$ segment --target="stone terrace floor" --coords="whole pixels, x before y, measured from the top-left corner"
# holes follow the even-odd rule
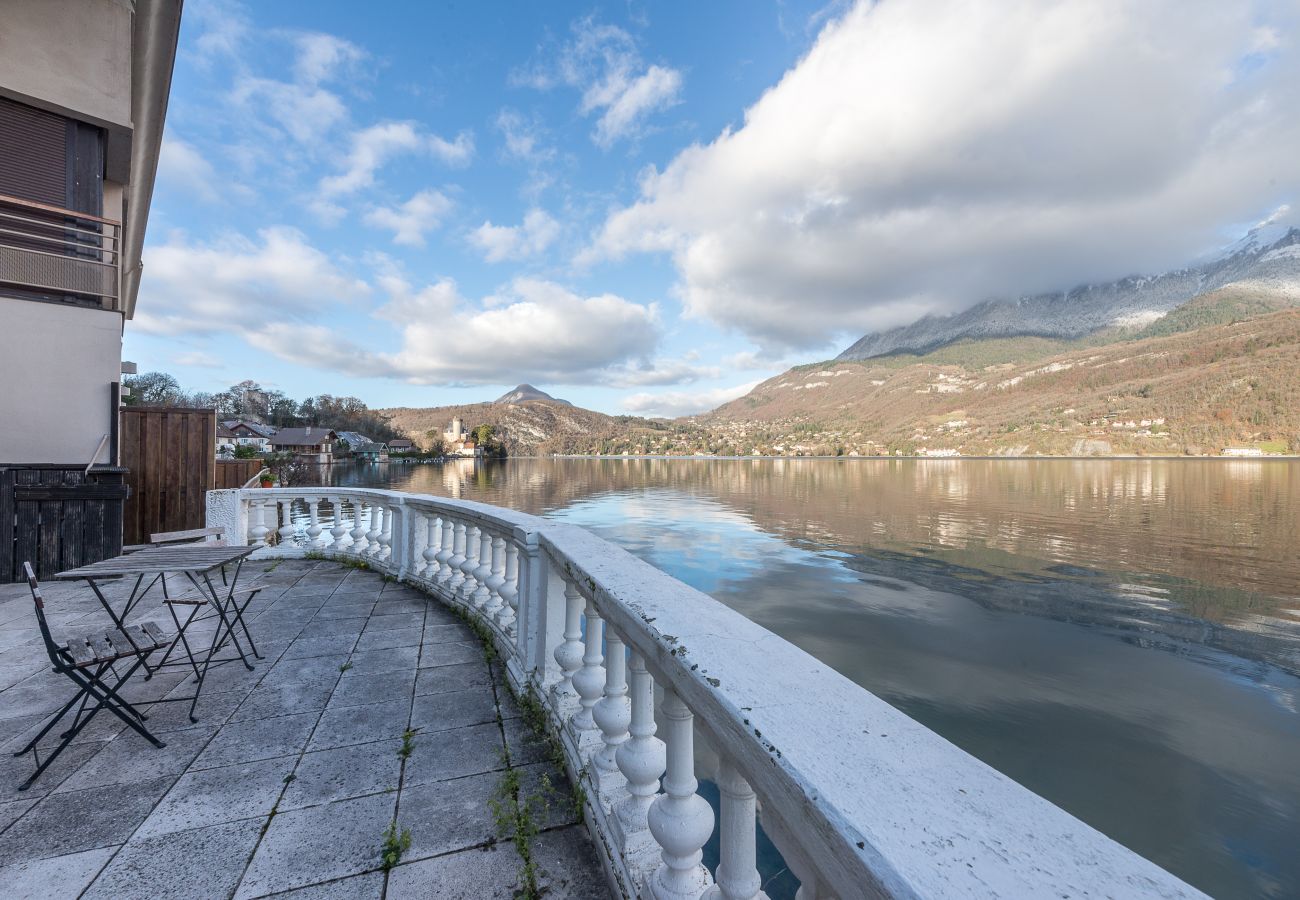
[[[567,785],[524,723],[496,665],[489,665],[476,638],[446,607],[420,592],[332,562],[293,561],[247,563],[240,583],[264,586],[250,608],[250,627],[263,657],[251,673],[236,661],[210,671],[193,725],[184,702],[156,705],[146,723],[167,745],[158,750],[103,711],[27,792],[17,789],[35,767],[31,756],[11,756],[75,690],[68,678],[50,672],[26,585],[0,585],[0,761],[0,883],[4,898],[132,897],[463,898],[512,897],[519,886],[521,859],[512,840],[498,838],[491,802],[509,767],[519,768],[521,791],[549,798],[539,810],[542,830],[531,846],[546,897],[603,898],[610,896],[590,839],[572,809]],[[84,584],[49,582],[42,586],[55,635],[112,624]],[[138,672],[127,694],[132,701],[193,692],[180,668],[168,668],[146,683]],[[410,846],[392,871],[381,870],[382,836],[392,821],[410,832]],[[171,616],[149,596],[132,620],[153,619],[172,632]],[[405,761],[398,754],[406,729],[416,729],[413,751]]]

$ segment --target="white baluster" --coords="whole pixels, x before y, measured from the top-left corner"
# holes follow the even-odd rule
[[[719,769],[718,785],[720,792],[720,858],[716,873],[716,884],[704,896],[705,900],[769,900],[761,889],[762,881],[756,866],[756,798],[752,787],[729,758],[723,757]]]
[[[649,881],[650,894],[657,900],[696,900],[711,883],[709,872],[701,865],[702,848],[712,834],[715,816],[708,803],[696,793],[698,786],[693,769],[693,714],[674,691],[665,686],[661,711],[664,719],[667,750],[667,765],[663,785],[665,793],[654,799],[648,814],[649,829],[662,849],[662,864]]]
[[[382,550],[378,540],[382,530],[382,507],[373,503],[369,508],[370,515],[369,520],[369,528],[366,532],[367,544],[365,550],[366,555],[373,558]]]
[[[602,649],[604,624],[593,602],[588,600],[585,608],[586,634],[582,668],[572,676],[573,685],[580,698],[580,708],[572,720],[573,727],[580,732],[592,732],[593,739],[596,725],[591,712],[603,694],[606,679]],[[580,741],[586,735],[574,734]]]
[[[436,556],[438,564],[438,573],[436,579],[436,585],[443,588],[452,577],[455,572],[451,562],[454,555],[454,544],[457,525],[442,515],[442,545]]]
[[[479,564],[473,572],[477,586],[471,598],[476,607],[485,610],[491,594],[487,583],[492,571],[493,537],[486,529],[480,529],[480,541]]]
[[[602,800],[608,810],[622,796],[625,780],[619,770],[616,758],[617,750],[629,738],[628,729],[631,717],[626,676],[626,652],[622,638],[612,629],[605,629],[605,680],[602,697],[598,700],[592,711],[593,720],[602,733],[603,745],[593,758],[593,765]]]
[[[641,856],[643,866],[652,872],[658,865],[658,856],[647,852],[655,848],[648,830],[648,812],[659,789],[666,763],[665,744],[655,736],[657,728],[654,715],[654,684],[641,655],[633,650],[628,665],[631,714],[628,740],[616,749],[616,759],[620,772],[625,776],[628,794],[615,808],[615,826],[625,855],[631,861]]]
[[[464,577],[457,594],[458,599],[467,604],[477,586],[474,576],[475,571],[478,566],[478,555],[481,547],[480,536],[480,528],[475,525],[469,525],[466,530],[465,559],[461,566]]]
[[[486,582],[488,596],[484,606],[484,611],[491,622],[499,625],[499,613],[503,606],[503,599],[500,592],[505,582],[505,550],[506,542],[504,538],[498,536],[492,538],[490,560],[490,572]]]
[[[310,522],[306,530],[306,550],[317,549],[320,536],[324,530],[319,519],[319,513],[320,497],[310,496],[306,498]]]
[[[366,546],[367,530],[365,525],[366,513],[362,502],[352,498],[351,502],[353,513],[353,527],[350,533],[352,541],[349,551],[359,556],[364,555]]]
[[[260,499],[253,501],[253,506],[256,512],[254,519],[255,523],[251,529],[250,534],[254,543],[259,546],[267,546],[266,537],[270,530],[266,522],[266,501]]]
[[[279,501],[281,520],[281,526],[278,530],[279,543],[282,548],[290,546],[294,541],[295,529],[291,521],[292,507],[292,499],[283,499]]]
[[[576,695],[573,685],[573,677],[582,664],[584,649],[581,639],[581,616],[583,601],[575,585],[566,581],[564,590],[565,604],[565,623],[562,642],[553,650],[553,656],[561,671],[561,677],[552,690],[558,704],[568,704]]]
[[[345,539],[348,535],[348,529],[343,516],[343,502],[341,497],[329,497],[332,508],[334,525],[330,530],[332,541],[329,547],[332,551],[338,552],[344,549]]]
[[[519,571],[519,556],[517,547],[512,543],[505,543],[505,567],[503,583],[499,589],[502,604],[497,613],[497,624],[504,633],[512,633],[517,619]]]
[[[394,520],[394,508],[385,505],[380,508],[381,512],[379,542],[380,546],[376,557],[382,561],[390,560],[393,552],[392,547]]]
[[[424,561],[424,565],[419,577],[427,581],[432,581],[437,573],[437,557],[440,542],[442,522],[441,518],[431,514],[427,514],[423,516],[426,529],[426,542],[421,555]]]
[[[467,527],[463,522],[458,522],[455,527],[454,538],[454,552],[449,562],[451,569],[451,575],[446,585],[449,598],[455,599],[464,583],[465,579],[464,566],[466,562],[467,533]]]

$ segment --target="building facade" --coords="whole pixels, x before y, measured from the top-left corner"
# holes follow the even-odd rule
[[[4,0],[0,13],[0,323],[0,371],[7,389],[0,395],[0,420],[11,424],[0,432],[0,464],[112,465],[117,462],[122,335],[125,321],[133,316],[141,272],[140,258],[162,135],[181,12],[181,0]]]

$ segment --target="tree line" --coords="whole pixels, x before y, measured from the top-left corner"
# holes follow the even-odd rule
[[[402,436],[390,423],[389,418],[355,397],[335,397],[326,393],[299,401],[278,390],[263,388],[257,381],[245,380],[219,392],[185,391],[173,375],[163,372],[149,372],[123,378],[123,385],[131,390],[123,400],[126,405],[214,408],[219,420],[242,419],[255,420],[279,428],[318,425],[338,431],[357,431],[376,441],[386,441]]]

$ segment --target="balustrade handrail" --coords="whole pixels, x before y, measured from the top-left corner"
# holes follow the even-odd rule
[[[278,506],[286,523],[293,501],[332,500],[351,505],[358,550],[383,568],[479,614],[493,627],[510,661],[511,679],[544,692],[576,775],[597,761],[587,822],[613,856],[605,861],[613,884],[629,896],[701,896],[711,879],[697,864],[702,838],[693,832],[678,844],[661,834],[666,820],[690,832],[713,821],[696,803],[690,748],[691,721],[718,755],[723,793],[723,896],[763,897],[752,869],[754,795],[761,806],[761,822],[803,884],[799,898],[982,896],[1061,896],[1192,897],[1201,893],[968,754],[789,642],[728,607],[584,529],[481,503],[377,489],[340,487],[210,491],[209,524],[226,524],[233,535],[249,535],[248,504]],[[624,646],[630,651],[632,719],[638,716],[638,671],[664,688],[663,731],[670,750],[662,791],[654,797],[673,813],[650,821],[663,860],[631,860],[633,836],[619,831],[631,782],[619,779],[642,762],[612,766],[616,739],[627,740]],[[512,575],[499,551],[503,544],[519,558]],[[582,637],[576,627],[582,603],[587,626]],[[281,538],[296,533],[290,522],[280,526]],[[268,551],[290,556],[301,547]],[[332,552],[348,555],[340,540]]]

